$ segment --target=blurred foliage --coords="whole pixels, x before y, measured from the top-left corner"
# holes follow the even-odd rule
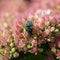
[[[34,54],[29,53],[29,52],[26,54],[25,54],[22,52],[20,52],[20,56],[18,58],[14,59],[11,60],[46,60],[46,58],[47,56],[43,54],[40,54],[40,53],[36,55]]]

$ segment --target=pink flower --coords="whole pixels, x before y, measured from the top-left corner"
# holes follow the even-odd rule
[[[25,53],[27,51],[27,47],[24,47],[23,50]]]
[[[39,25],[43,28],[45,27],[45,21],[41,21],[43,22]]]
[[[37,46],[37,41],[33,40],[32,43],[33,46]]]
[[[27,42],[27,40],[26,39],[22,39],[22,43],[26,44]]]
[[[29,42],[32,42],[33,38],[31,37],[30,36]]]
[[[15,52],[14,55],[15,58],[19,56],[19,53],[17,52]]]
[[[58,59],[59,57],[60,59],[60,51],[59,52],[58,51],[56,55]]]
[[[36,24],[35,28],[37,32],[39,29],[39,28],[38,24],[34,23]]]
[[[21,35],[19,31],[16,31],[16,34],[19,38]]]
[[[47,33],[46,32],[42,32],[42,36],[45,37],[47,36]]]
[[[20,24],[16,25],[16,29],[19,30],[20,30],[21,27],[18,25]]]
[[[9,59],[9,54],[4,54],[4,59],[7,59],[5,60]]]
[[[51,32],[51,28],[49,26],[45,31],[47,35]]]
[[[18,47],[16,48],[21,49],[21,46],[19,45],[16,46]]]
[[[31,50],[34,52],[37,52],[37,47],[35,47]]]
[[[5,37],[3,37],[1,41],[2,44],[6,44],[7,42],[7,38]]]
[[[58,43],[58,47],[60,47],[60,40]]]
[[[10,50],[10,47],[9,46],[5,46],[5,50]]]
[[[50,35],[48,34],[52,31],[50,31],[50,27],[48,28],[43,32],[42,31],[42,36],[45,37],[48,35]]]
[[[13,43],[18,44],[19,40],[17,39],[13,41],[15,42]]]
[[[39,44],[39,45],[45,42],[43,41],[45,40],[38,40],[37,44]]]

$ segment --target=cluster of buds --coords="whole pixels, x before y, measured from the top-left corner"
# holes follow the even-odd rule
[[[43,10],[39,10],[33,14],[32,16],[30,15],[25,18],[23,18],[20,22],[16,22],[15,26],[13,26],[15,25],[11,26],[7,23],[4,23],[4,30],[1,30],[0,33],[0,56],[5,57],[3,58],[7,60],[8,59],[15,58],[19,56],[19,52],[23,51],[25,53],[30,52],[31,53],[35,53],[36,56],[38,53],[38,52],[42,53],[46,52],[47,55],[49,51],[49,54],[51,52],[55,55],[56,59],[60,59],[60,22],[58,17],[57,19],[58,15],[57,16],[56,18],[55,15],[54,16],[50,10],[45,10],[47,11]]]

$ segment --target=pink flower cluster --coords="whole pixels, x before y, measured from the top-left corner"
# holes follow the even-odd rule
[[[9,23],[4,23],[4,27],[3,25],[4,31],[1,27],[0,36],[0,54],[4,59],[8,60],[6,59],[11,59],[13,56],[15,58],[19,56],[19,52],[24,51],[22,52],[26,53],[28,52],[38,54],[36,53],[41,52],[41,54],[44,50],[45,49],[41,46],[47,43],[48,43],[50,48],[51,49],[47,48],[47,54],[50,50],[54,55],[55,53],[56,59],[60,59],[60,21],[58,17],[58,15],[54,15],[51,11],[52,10],[47,9],[49,10],[36,10],[38,11],[33,14],[34,15],[31,14],[27,17],[22,19],[21,21],[16,22],[16,24],[12,26],[9,25]],[[31,26],[27,28],[26,24],[27,24],[28,21],[32,22],[32,26]],[[26,29],[32,29],[31,33],[32,33],[30,36]]]

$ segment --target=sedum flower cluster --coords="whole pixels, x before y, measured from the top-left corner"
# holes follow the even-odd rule
[[[47,9],[49,10],[38,10],[32,14],[31,14],[28,16],[23,18],[23,19],[17,21],[17,23],[16,21],[14,25],[13,23],[11,27],[10,24],[5,21],[2,25],[3,25],[0,29],[0,57],[5,59],[5,60],[13,58],[16,58],[21,55],[19,54],[21,51],[25,53],[26,55],[27,52],[34,53],[36,55],[40,52],[41,53],[45,53],[46,51],[46,54],[54,54],[54,55],[56,59],[60,59],[60,21],[58,15],[59,14],[54,14],[50,11],[52,10]],[[9,16],[8,16],[8,13],[6,19],[9,19],[10,21],[11,17]]]

